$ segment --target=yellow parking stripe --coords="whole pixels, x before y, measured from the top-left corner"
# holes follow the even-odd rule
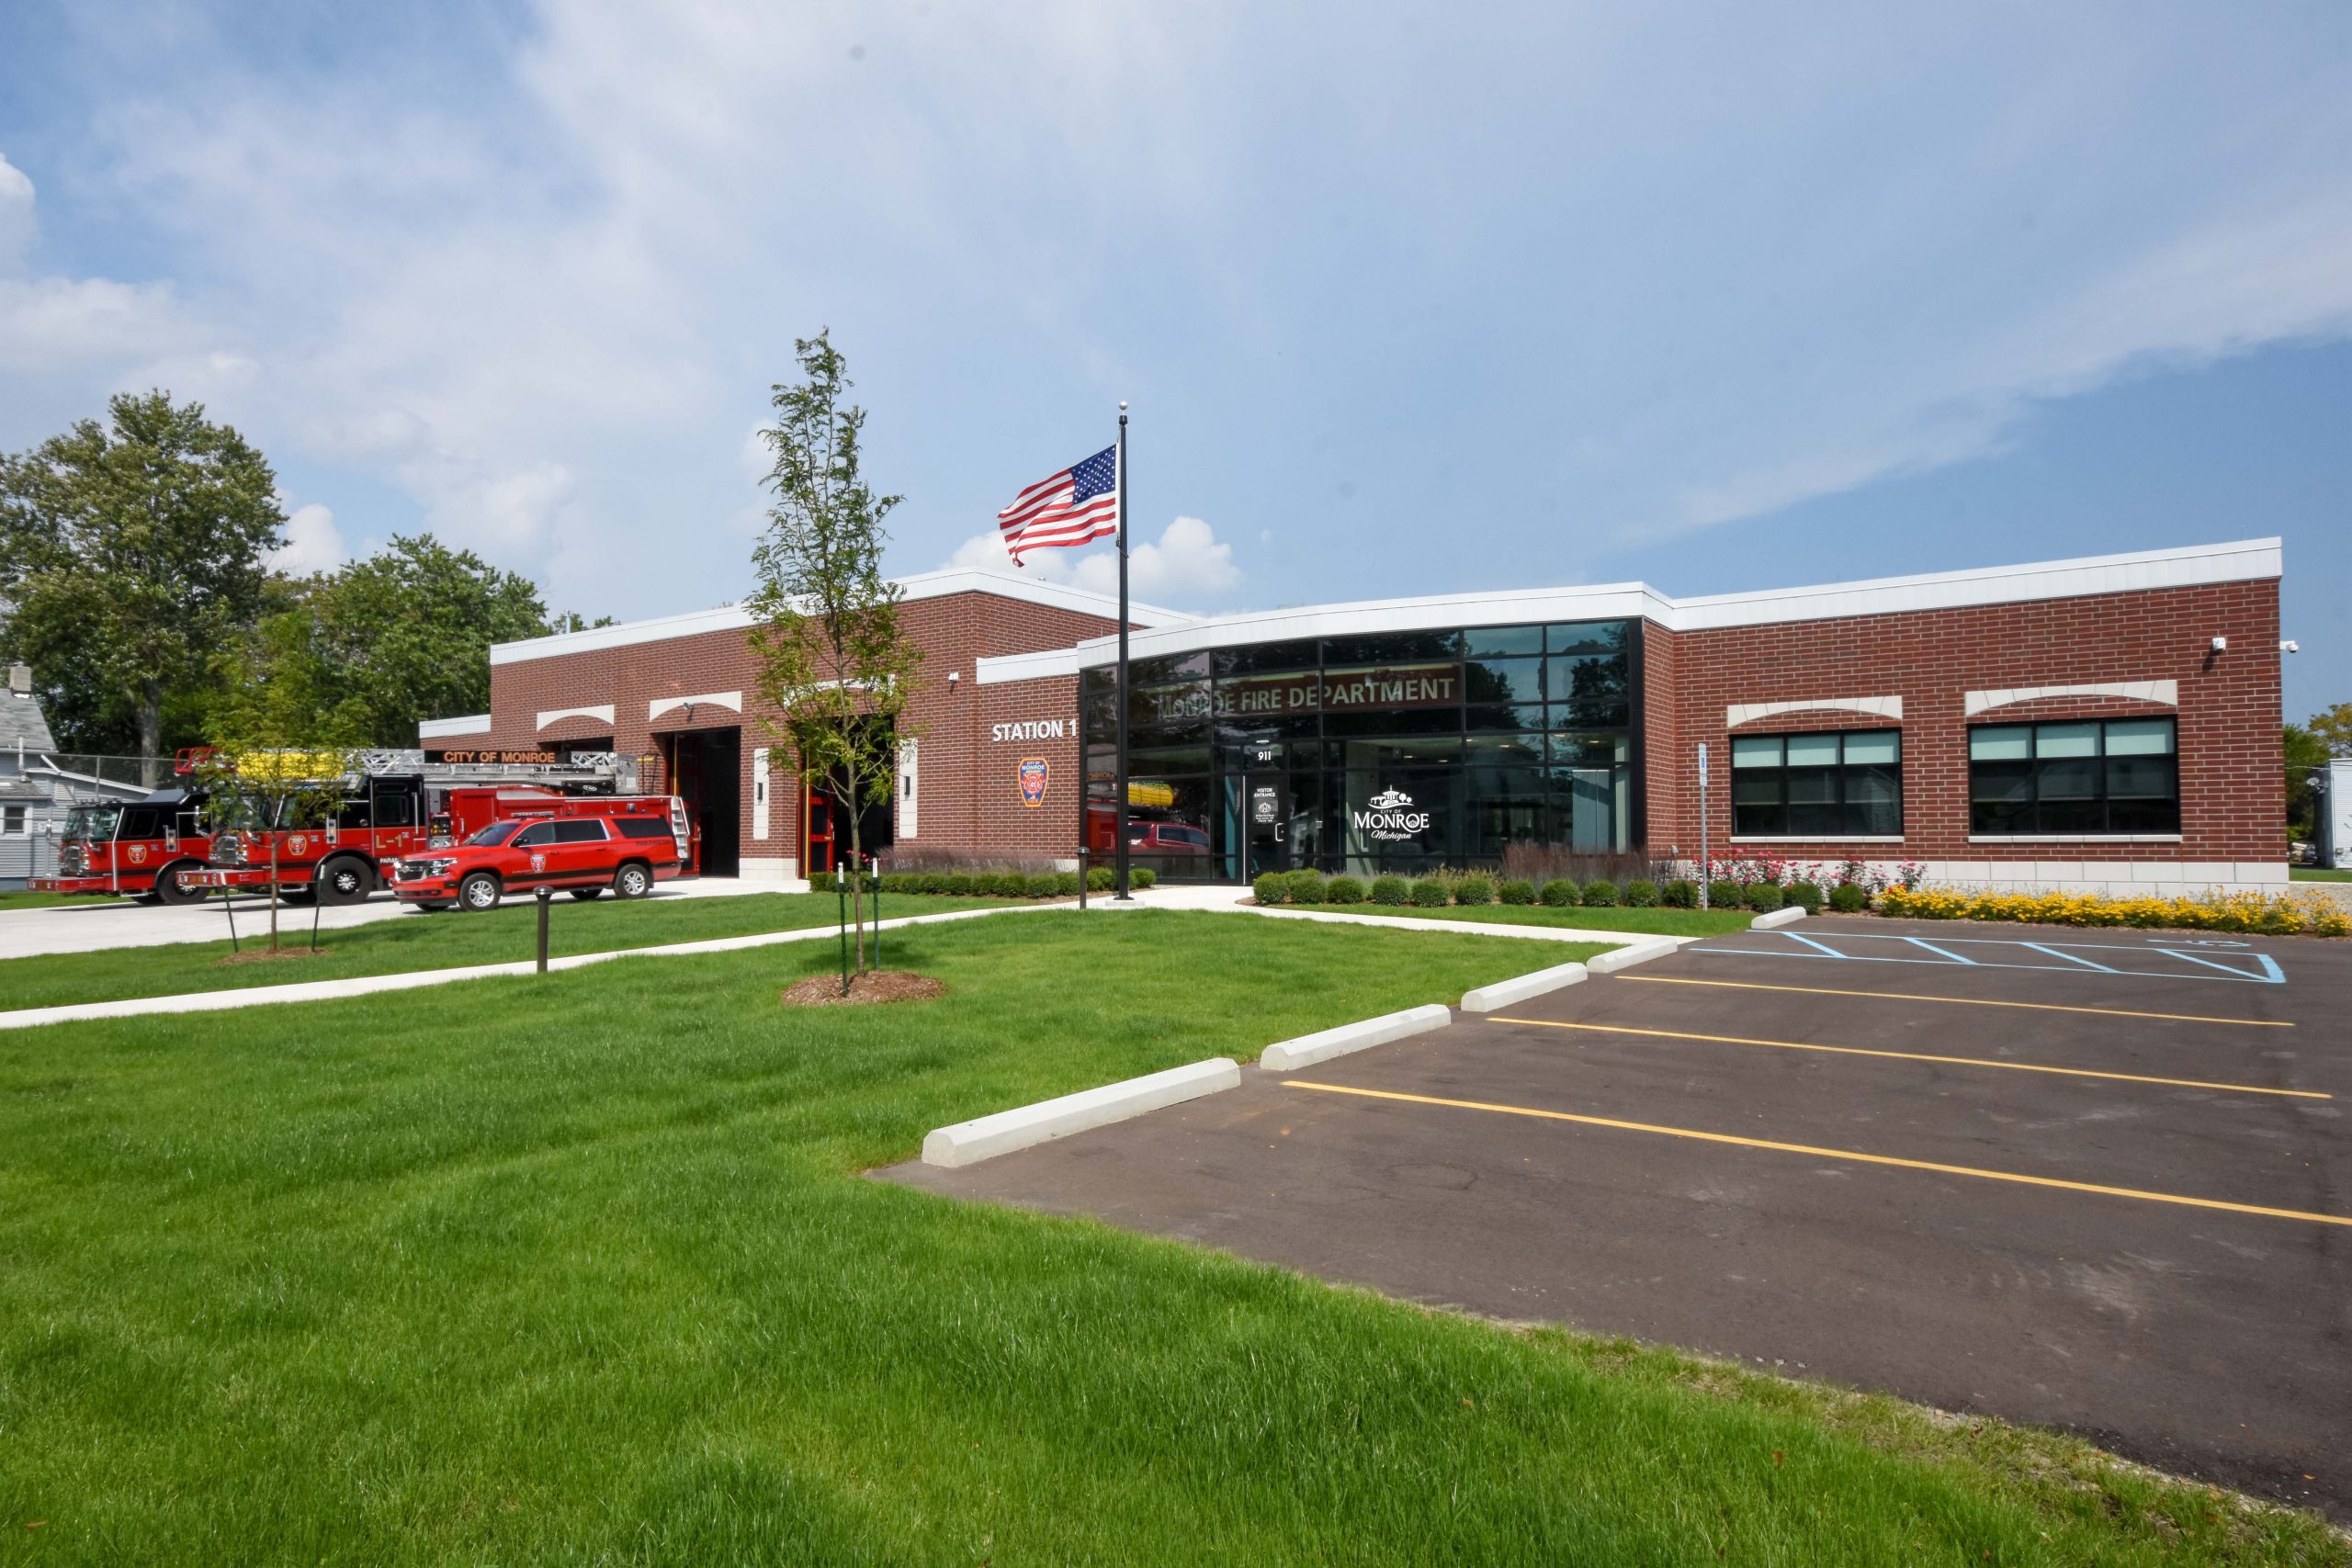
[[[2186,1079],[1979,1058],[1708,1034],[1600,1024],[1492,1016],[1491,1021],[1535,1026],[1904,1060],[2023,1071],[2108,1080],[2316,1100],[2332,1100],[2332,1094],[2233,1083]]]
[[[2202,1209],[2352,1227],[2352,1216],[2277,1208],[1925,1161],[1533,1108],[1447,1099],[1285,1078],[1284,1087],[1374,1099],[1494,1112],[1799,1155]]]
[[[1622,974],[1612,976],[1613,980],[1697,986],[1743,989],[2006,1008],[2174,1021],[2186,1021],[2257,1027],[2294,1028],[2292,1021],[2154,1012],[2115,1009],[1915,994],[1681,978],[1660,976]]]

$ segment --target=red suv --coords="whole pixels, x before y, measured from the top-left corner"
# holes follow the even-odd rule
[[[457,907],[474,911],[495,909],[505,894],[545,886],[568,890],[575,898],[594,899],[608,889],[620,898],[644,897],[658,881],[679,876],[682,867],[673,826],[665,816],[596,816],[511,819],[491,824],[453,848],[404,858],[391,863],[390,886],[398,898],[429,910]]]

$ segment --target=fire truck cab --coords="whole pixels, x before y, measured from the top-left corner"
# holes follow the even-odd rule
[[[204,822],[206,794],[200,789],[162,789],[137,802],[85,804],[70,808],[60,840],[57,875],[29,879],[33,890],[74,895],[130,896],[142,902],[177,905],[201,899],[207,891],[188,879],[204,868],[211,845]]]

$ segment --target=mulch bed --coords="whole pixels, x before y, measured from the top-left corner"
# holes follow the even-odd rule
[[[937,999],[945,994],[945,987],[934,978],[910,973],[873,971],[853,977],[849,993],[844,997],[839,974],[820,974],[800,980],[781,993],[781,1001],[787,1006],[832,1006]]]
[[[216,961],[213,966],[224,966],[268,961],[305,959],[330,956],[331,949],[290,945],[282,947],[273,953],[265,946],[250,946]]]

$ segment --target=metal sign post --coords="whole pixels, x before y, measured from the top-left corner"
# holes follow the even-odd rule
[[[1697,749],[1697,758],[1700,795],[1702,855],[1700,868],[1698,907],[1703,910],[1709,908],[1709,892],[1712,876],[1711,859],[1709,850],[1709,750],[1707,742],[1699,742]]]

